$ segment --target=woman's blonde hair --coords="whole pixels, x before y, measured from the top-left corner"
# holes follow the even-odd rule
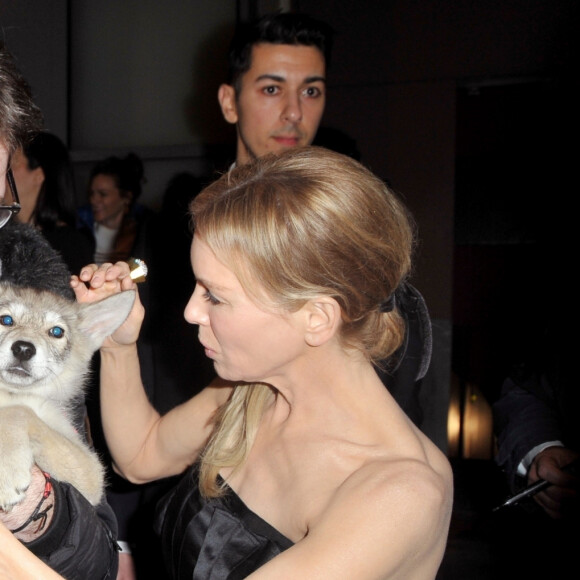
[[[383,182],[357,161],[322,148],[310,147],[292,149],[277,155],[265,156],[250,164],[233,169],[200,193],[190,205],[195,232],[236,275],[245,291],[260,304],[287,311],[297,311],[310,299],[323,295],[333,297],[341,307],[342,319],[339,338],[345,348],[360,350],[372,363],[386,358],[398,348],[404,336],[404,323],[397,311],[384,312],[382,306],[409,273],[414,239],[414,228],[407,210]],[[265,384],[244,385],[236,388],[227,405],[220,412],[214,433],[202,457],[201,488],[205,495],[218,495],[217,475],[222,467],[237,467],[243,463],[252,444],[265,404],[271,396],[272,388]]]

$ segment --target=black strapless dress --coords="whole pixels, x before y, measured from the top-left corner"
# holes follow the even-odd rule
[[[167,569],[175,580],[241,580],[280,553],[293,545],[291,541],[249,509],[230,487],[222,497],[207,500],[201,497],[198,487],[198,471],[195,465],[182,478],[174,490],[159,502],[156,527],[161,539],[163,555]]]

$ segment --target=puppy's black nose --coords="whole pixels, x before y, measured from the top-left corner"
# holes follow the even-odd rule
[[[36,348],[32,343],[23,341],[15,341],[12,346],[12,351],[15,358],[21,361],[26,361],[31,359],[36,353]]]

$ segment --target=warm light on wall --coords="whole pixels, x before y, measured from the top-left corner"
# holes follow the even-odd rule
[[[461,421],[461,390],[458,378],[455,374],[452,374],[450,393],[450,400],[448,412],[447,426],[448,442],[448,455],[451,457],[460,457]]]
[[[479,459],[491,459],[493,446],[493,420],[491,407],[478,387],[468,382],[465,387],[464,400],[463,423],[463,455],[466,458]]]
[[[461,385],[458,378],[454,376],[452,380],[447,428],[448,434],[448,453],[450,457],[460,457],[472,459],[491,459],[493,455],[493,424],[492,409],[480,389],[475,385],[468,383]]]

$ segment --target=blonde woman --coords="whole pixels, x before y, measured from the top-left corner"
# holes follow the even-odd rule
[[[144,310],[139,305],[102,349],[101,392],[104,427],[117,470],[130,481],[145,482],[185,472],[181,482],[163,503],[158,521],[166,564],[173,578],[380,579],[427,580],[435,577],[444,552],[452,504],[452,476],[447,459],[406,417],[379,379],[372,364],[398,349],[405,327],[397,310],[396,291],[405,281],[412,263],[413,230],[405,208],[379,179],[354,160],[319,148],[305,148],[263,158],[248,166],[237,167],[201,193],[190,205],[195,229],[191,258],[197,284],[185,311],[186,320],[199,326],[199,338],[221,379],[184,404],[160,417],[147,400],[140,380],[136,341]],[[87,301],[134,287],[126,263],[87,266],[72,283],[79,300]]]

